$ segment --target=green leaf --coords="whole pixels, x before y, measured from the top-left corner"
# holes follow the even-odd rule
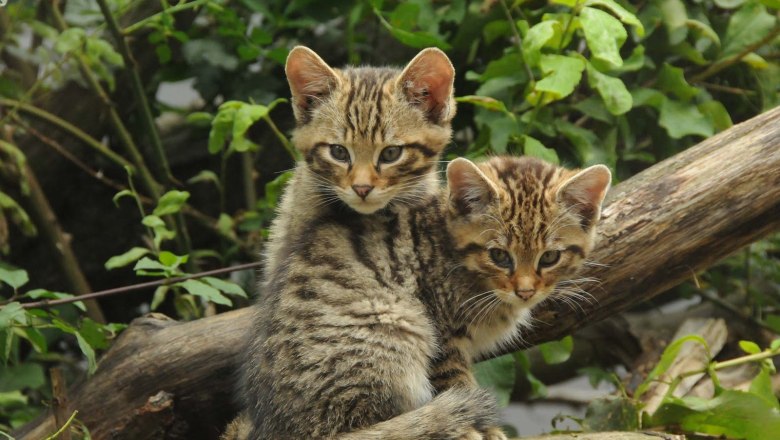
[[[701,21],[692,19],[687,19],[686,24],[689,28],[698,30],[702,37],[704,37],[710,40],[718,46],[721,46],[721,42],[719,37],[717,33],[707,24]]]
[[[158,260],[164,265],[169,268],[173,269],[177,268],[188,261],[188,255],[179,256],[168,251],[161,251],[158,256]]]
[[[480,386],[489,390],[495,395],[499,406],[503,407],[508,405],[511,393],[514,386],[516,373],[515,364],[515,358],[510,354],[509,354],[478,363],[473,366],[473,372],[476,379]]]
[[[118,201],[123,197],[129,196],[135,199],[137,199],[137,195],[135,192],[126,189],[118,192],[114,195],[113,199],[112,199],[114,204],[118,207],[119,205]]]
[[[112,66],[120,67],[124,66],[124,61],[121,55],[114,50],[113,46],[106,41],[99,38],[90,37],[86,39],[85,51],[87,56],[98,62],[101,60]]]
[[[153,212],[154,215],[159,216],[163,216],[173,214],[179,212],[181,208],[186,202],[190,195],[190,193],[185,191],[171,190],[159,198],[157,206]]]
[[[596,89],[601,97],[608,111],[614,115],[620,115],[629,111],[633,105],[632,97],[626,88],[622,80],[618,78],[609,76],[600,72],[593,67],[591,63],[587,63],[588,80],[590,87]]]
[[[147,215],[141,221],[143,225],[151,228],[166,227],[165,222],[161,218],[156,215]]]
[[[546,363],[550,365],[563,363],[569,359],[573,348],[573,339],[571,336],[567,336],[558,341],[552,341],[541,344],[538,346],[543,357]]]
[[[530,369],[530,362],[525,352],[519,351],[514,353],[514,357],[518,367],[524,373],[525,379],[530,383],[532,394],[531,392],[532,397],[545,397],[547,394],[547,388],[540,380],[533,375]]]
[[[7,328],[16,323],[24,325],[27,324],[27,316],[25,310],[19,302],[13,301],[0,307],[0,330]]]
[[[737,54],[749,46],[760,41],[768,35],[776,25],[776,18],[767,12],[765,6],[755,2],[747,2],[734,13],[730,18],[724,39],[723,48],[720,57],[722,59]]]
[[[639,88],[631,91],[632,99],[634,108],[642,106],[650,106],[660,111],[662,105],[667,99],[662,92],[653,89],[645,88]]]
[[[269,111],[268,107],[261,105],[256,105],[244,104],[236,111],[233,123],[231,149],[238,152],[244,152],[257,149],[257,146],[246,138],[246,132],[255,122],[268,115]]]
[[[447,42],[429,33],[420,31],[414,32],[402,29],[394,26],[386,20],[378,9],[373,9],[382,24],[397,40],[406,45],[411,47],[420,48],[420,49],[434,46],[444,50],[448,50],[452,48]]]
[[[147,257],[144,257],[136,263],[133,269],[135,271],[161,271],[161,274],[169,272],[169,267],[162,264]]]
[[[57,52],[64,54],[80,50],[84,44],[86,38],[86,34],[84,29],[77,27],[71,27],[61,33],[57,39],[54,47]]]
[[[581,12],[580,19],[587,44],[592,53],[594,59],[602,61],[611,67],[620,67],[623,63],[619,50],[627,38],[627,34],[622,24],[615,18],[611,15],[598,9],[588,7],[584,7]]]
[[[749,392],[761,398],[770,406],[780,411],[780,403],[774,393],[770,369],[763,364],[757,376],[751,382]]]
[[[76,331],[75,334],[79,348],[88,360],[88,375],[93,375],[97,368],[96,357],[94,349],[88,342],[82,334]]]
[[[214,183],[219,188],[220,182],[218,176],[213,171],[207,170],[201,170],[198,174],[187,180],[187,184],[192,184],[202,182],[209,182]]]
[[[700,90],[697,88],[689,85],[685,78],[683,69],[664,63],[663,67],[658,75],[658,85],[660,89],[668,93],[674,94],[678,98],[683,101],[688,101],[699,94]]]
[[[389,18],[390,25],[406,30],[412,30],[417,24],[418,17],[420,13],[420,6],[410,2],[402,2],[390,13]]]
[[[559,164],[559,159],[555,150],[544,146],[541,142],[534,138],[526,135],[523,136],[524,142],[524,154],[528,156],[539,158],[553,164]]]
[[[713,124],[708,118],[703,115],[695,105],[667,99],[661,104],[659,125],[665,128],[670,137],[677,139],[687,135],[698,135],[704,137],[712,136],[714,132]]]
[[[644,382],[639,385],[636,390],[634,396],[637,400],[642,396],[652,382],[657,380],[664,375],[674,361],[685,344],[691,342],[697,343],[705,347],[706,351],[709,352],[707,344],[705,340],[699,336],[695,335],[688,335],[675,340],[666,347],[659,361],[653,369],[648,375]]]
[[[156,310],[159,306],[165,299],[171,287],[165,285],[161,285],[156,288],[150,305],[150,310]]]
[[[3,393],[26,388],[36,390],[44,386],[46,383],[44,372],[42,365],[37,363],[24,363],[19,365],[7,366],[0,365],[0,393]]]
[[[633,400],[623,397],[607,397],[594,400],[588,405],[583,423],[584,430],[592,432],[617,431],[636,431],[639,427],[639,410]]]
[[[751,341],[744,340],[740,340],[742,341],[739,341],[739,345],[742,350],[748,354],[756,354],[760,352],[761,352],[761,350],[759,346],[755,343]]]
[[[101,324],[99,324],[89,318],[84,318],[79,329],[79,333],[92,348],[97,349],[103,349],[108,348],[108,340]]]
[[[15,290],[26,284],[29,280],[28,274],[25,270],[17,268],[2,262],[0,262],[0,281],[11,286]]]
[[[659,3],[663,17],[663,22],[667,29],[668,36],[670,45],[675,45],[681,43],[686,39],[688,31],[687,22],[688,18],[685,3],[680,0],[661,0]]]
[[[228,134],[232,131],[234,117],[236,112],[236,107],[228,105],[236,101],[229,101],[220,105],[218,113],[213,119],[211,123],[211,129],[209,134],[208,149],[209,153],[214,154],[221,152],[223,148]]]
[[[35,351],[39,353],[47,353],[48,349],[46,338],[44,336],[37,328],[31,326],[15,329],[20,331],[16,334],[18,334],[25,339],[29,341]]]
[[[527,64],[532,67],[538,65],[541,57],[541,50],[556,34],[561,32],[560,24],[556,21],[550,20],[545,20],[531,27],[523,40],[522,44],[523,56]]]
[[[719,395],[711,399],[705,399],[693,397],[677,398],[670,398],[663,404],[658,409],[651,419],[651,424],[657,426],[664,426],[673,425],[680,426],[683,430],[717,436],[723,435],[732,438],[743,438],[753,440],[776,440],[776,435],[780,430],[780,412],[760,396],[747,392],[726,389],[722,391]]]
[[[558,55],[541,55],[540,66],[545,76],[542,80],[537,82],[534,88],[538,92],[543,92],[550,96],[553,100],[559,100],[571,94],[581,79],[582,73],[585,67],[584,61],[580,58]]]
[[[37,235],[37,228],[30,218],[26,211],[14,200],[11,197],[0,191],[0,219],[2,219],[4,212],[8,213],[13,221],[25,236],[30,237]],[[1,250],[6,241],[2,235],[0,235],[0,248]]]
[[[149,254],[150,250],[145,248],[139,247],[134,247],[120,255],[114,256],[109,259],[105,264],[105,269],[110,270],[126,266],[136,261],[145,255]]]
[[[464,103],[468,103],[492,111],[508,113],[505,104],[501,101],[498,100],[491,97],[474,95],[466,95],[468,96],[457,97],[455,102]]]
[[[248,297],[246,293],[243,288],[239,285],[233,282],[224,280],[218,278],[210,277],[204,277],[200,279],[213,287],[227,294],[238,296],[244,298]]]
[[[72,298],[75,296],[72,294],[60,292],[55,292],[43,289],[34,289],[25,293],[25,297],[38,300],[41,299],[59,299]],[[70,304],[85,312],[86,312],[86,307],[82,301],[77,301]]]
[[[588,6],[602,6],[609,10],[618,17],[618,19],[624,23],[635,27],[638,36],[642,37],[645,32],[643,25],[635,15],[624,8],[619,4],[613,0],[586,0],[585,5]]]
[[[770,350],[773,351],[780,349],[780,339],[776,339],[772,341],[770,345]]]
[[[182,287],[191,294],[220,305],[232,306],[232,301],[220,293],[220,291],[209,285],[197,280],[191,279],[176,284],[176,286]]]

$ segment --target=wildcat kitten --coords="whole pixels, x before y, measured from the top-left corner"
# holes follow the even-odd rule
[[[607,166],[597,165],[581,171],[570,170],[531,158],[495,157],[477,166],[462,158],[449,163],[447,171],[449,189],[447,226],[457,257],[427,274],[429,280],[449,279],[457,287],[451,291],[428,296],[427,301],[442,340],[442,347],[432,367],[430,378],[437,391],[455,386],[476,384],[469,368],[474,359],[491,352],[518,337],[518,332],[530,322],[532,308],[548,298],[565,298],[580,291],[575,277],[593,246],[596,224],[600,216],[601,204],[611,182],[611,174]],[[478,290],[457,288],[459,284],[467,285],[470,279],[479,279]],[[462,264],[464,268],[449,270],[450,264]]]
[[[434,167],[451,134],[449,123],[455,112],[452,90],[454,71],[446,55],[436,49],[425,49],[402,70],[371,68],[332,69],[310,50],[298,46],[290,53],[286,67],[297,123],[293,141],[305,159],[298,164],[275,219],[267,252],[265,296],[260,299],[245,361],[242,388],[246,403],[246,415],[232,424],[224,438],[319,438],[376,425],[352,434],[342,434],[339,438],[425,438],[435,435],[444,438],[476,438],[492,424],[495,411],[492,398],[478,388],[450,390],[434,398],[426,373],[436,347],[433,327],[420,300],[415,296],[414,255],[411,247],[386,255],[405,269],[385,279],[389,269],[367,250],[387,221],[398,223],[396,210],[405,214],[411,206],[432,201],[438,187]],[[392,237],[381,238],[392,245]],[[405,413],[390,422],[379,423]]]

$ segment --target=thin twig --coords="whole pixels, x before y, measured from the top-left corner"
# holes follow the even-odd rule
[[[300,159],[294,146],[286,136],[279,129],[270,117],[267,114],[263,119],[265,120],[276,136],[290,155],[296,161]]]
[[[525,55],[522,46],[522,38],[519,33],[513,17],[512,16],[509,7],[505,4],[505,0],[500,0],[499,2],[509,22],[509,26],[512,30],[516,41],[518,52],[523,61],[523,66],[528,76],[532,85],[535,81],[534,78],[533,73],[525,59]]]
[[[770,33],[762,39],[748,46],[738,53],[730,57],[711,65],[704,71],[692,77],[691,82],[700,82],[737,63],[743,59],[744,57],[774,40],[780,33],[780,26],[776,26]]]
[[[60,368],[55,367],[49,369],[52,388],[52,404],[55,417],[56,426],[60,429],[50,438],[58,438],[61,440],[71,440],[71,434],[69,426],[76,412],[75,412],[66,420],[68,409],[67,387],[62,372]]]
[[[34,302],[24,303],[21,306],[26,309],[33,308],[46,308],[58,305],[65,304],[96,298],[135,291],[157,286],[174,284],[182,281],[220,274],[260,267],[263,262],[255,262],[238,265],[192,274],[174,278],[165,279],[116,288],[65,298],[53,300],[43,300]]]
[[[143,85],[138,72],[137,64],[131,54],[130,49],[114,16],[105,0],[96,0],[106,21],[109,30],[116,41],[120,53],[124,61],[126,71],[129,75],[131,80],[130,83],[141,114],[141,119],[146,129],[148,138],[151,142],[157,163],[155,164],[161,169],[160,173],[164,183],[170,184],[174,179],[171,173],[166,154],[165,154],[160,136],[159,131],[154,121],[149,103],[145,94]]]
[[[164,14],[171,14],[183,11],[189,9],[193,9],[207,3],[212,0],[195,0],[188,3],[179,4],[168,8],[164,11],[159,12],[135,23],[123,29],[122,32],[124,35],[128,35],[144,27],[157,19]],[[212,3],[212,7],[220,7],[217,5]]]

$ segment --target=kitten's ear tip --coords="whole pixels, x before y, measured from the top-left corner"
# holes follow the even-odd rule
[[[476,165],[471,161],[463,157],[459,157],[449,162],[447,166],[447,172],[448,178],[455,174],[457,174],[467,170],[475,169]]]

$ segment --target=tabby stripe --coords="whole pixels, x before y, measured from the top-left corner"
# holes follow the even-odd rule
[[[397,216],[393,216],[390,220],[388,224],[386,224],[385,244],[387,248],[390,259],[390,266],[393,279],[397,284],[401,284],[403,282],[403,278],[399,272],[400,260],[399,262],[395,247],[395,241],[400,235],[400,224]]]
[[[584,251],[581,246],[573,245],[572,245],[568,247],[567,246],[566,250],[575,254],[582,258],[584,258]]]
[[[421,152],[426,158],[430,158],[436,156],[438,153],[429,147],[419,143],[411,143],[407,144],[401,145],[401,147],[406,148],[415,149]]]
[[[470,254],[479,253],[484,251],[484,246],[472,242],[467,245],[463,247],[455,249],[457,250],[457,251],[467,255]]]
[[[363,234],[363,228],[362,224],[358,223],[355,228],[351,229],[349,238],[353,251],[357,257],[358,262],[373,272],[375,278],[383,287],[388,288],[390,287],[383,277],[379,269],[367,251],[367,247],[363,245],[361,238]]]

